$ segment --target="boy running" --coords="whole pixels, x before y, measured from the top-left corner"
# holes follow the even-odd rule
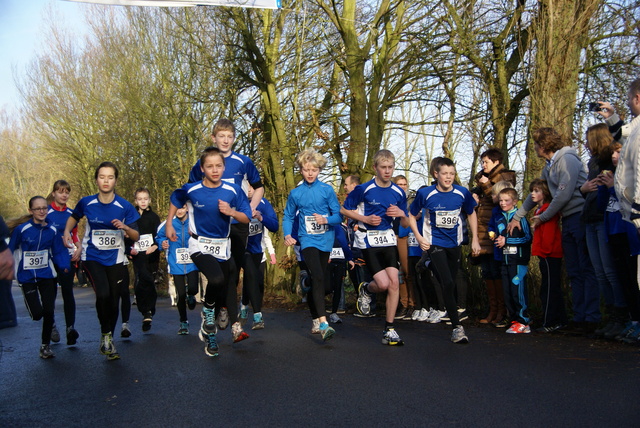
[[[369,314],[372,294],[387,291],[385,331],[383,333],[382,343],[391,346],[399,346],[404,344],[395,329],[393,323],[399,299],[399,282],[398,273],[399,259],[397,245],[397,238],[392,228],[393,217],[401,217],[401,225],[409,227],[406,194],[402,189],[391,181],[394,172],[395,156],[388,150],[379,150],[373,158],[375,178],[356,187],[346,198],[341,213],[347,217],[358,221],[358,229],[355,233],[354,246],[362,250],[365,262],[373,277],[373,281],[360,283],[357,304],[358,311],[364,315]]]
[[[477,232],[477,218],[474,209],[476,203],[471,193],[465,188],[454,183],[456,169],[453,161],[447,158],[441,158],[435,166],[433,174],[436,179],[436,184],[419,190],[410,208],[410,218],[411,227],[423,251],[428,251],[434,268],[441,283],[445,306],[453,328],[451,339],[453,343],[468,343],[468,338],[460,322],[454,293],[455,287],[455,280],[460,260],[463,235],[461,220],[461,214],[467,214],[468,224],[472,234],[471,246],[473,255],[479,254],[480,248]],[[424,208],[422,234],[417,226],[416,217]]]

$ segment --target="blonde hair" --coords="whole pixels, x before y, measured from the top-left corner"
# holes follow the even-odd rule
[[[310,148],[300,152],[296,159],[296,162],[301,169],[305,164],[309,163],[321,170],[326,166],[327,160],[319,153],[314,149]]]
[[[504,180],[498,182],[493,185],[491,189],[492,191],[492,195],[497,196],[502,190],[511,188],[512,189],[514,188],[514,184],[509,181]]]
[[[395,158],[394,154],[390,151],[385,149],[381,149],[383,150],[380,150],[374,155],[373,160],[373,164],[374,166],[378,165],[379,162],[386,160],[388,160],[394,163],[395,163]]]

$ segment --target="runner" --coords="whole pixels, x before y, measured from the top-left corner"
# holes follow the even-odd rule
[[[70,270],[70,257],[57,230],[46,222],[48,208],[45,198],[41,196],[35,196],[30,199],[29,204],[30,215],[19,220],[27,220],[13,230],[9,246],[14,255],[16,266],[16,277],[23,291],[26,306],[34,322],[43,318],[40,352],[40,358],[47,359],[55,356],[50,347],[51,335],[54,319],[55,300],[57,292],[56,281],[56,269],[68,274]]]
[[[179,208],[187,204],[189,209],[189,229],[191,236],[189,240],[189,253],[198,270],[204,274],[208,280],[202,314],[202,324],[199,333],[200,339],[206,343],[205,352],[208,356],[215,357],[219,352],[216,334],[215,308],[216,302],[222,299],[225,293],[227,302],[234,302],[229,307],[229,317],[232,324],[233,341],[238,342],[248,338],[237,319],[237,294],[236,287],[238,275],[234,261],[231,257],[229,237],[232,219],[247,225],[252,213],[247,198],[239,186],[221,181],[225,168],[225,158],[220,150],[214,147],[210,147],[204,150],[200,158],[201,168],[205,176],[203,181],[185,184],[181,189],[175,190],[171,196],[171,203],[165,226],[166,237],[173,242],[177,241],[177,235],[171,221]]]
[[[63,299],[66,328],[67,345],[75,345],[80,335],[74,327],[75,319],[76,305],[73,290],[73,284],[76,271],[76,264],[80,259],[82,249],[77,234],[77,227],[72,232],[72,238],[74,243],[74,247],[69,249],[71,260],[70,268],[68,272],[57,270],[57,282],[60,287]],[[73,211],[67,205],[71,189],[70,184],[64,180],[57,180],[54,184],[51,194],[46,198],[49,203],[49,209],[47,215],[46,222],[50,225],[55,228],[59,235],[62,236],[68,219]],[[54,321],[54,325],[52,331],[52,341],[58,342],[60,337]]]
[[[401,218],[400,224],[405,227],[409,227],[406,194],[401,188],[391,181],[395,166],[395,156],[388,150],[380,150],[374,155],[373,163],[375,178],[356,187],[347,197],[340,213],[359,222],[354,246],[361,249],[367,266],[373,276],[373,281],[360,283],[357,304],[357,310],[365,316],[369,313],[373,293],[377,293],[387,291],[385,325],[382,341],[384,345],[399,346],[405,344],[394,328],[394,319],[399,300],[399,260],[396,235],[393,230],[393,217]]]
[[[119,172],[117,166],[110,162],[102,162],[95,171],[95,178],[99,193],[81,198],[67,222],[64,233],[64,240],[68,247],[73,245],[71,232],[85,215],[87,219],[82,247],[82,256],[83,268],[96,294],[96,308],[101,330],[100,351],[109,361],[121,358],[113,342],[113,334],[118,318],[118,306],[122,283],[129,284],[129,274],[125,263],[125,251],[124,238],[125,232],[132,241],[138,241],[137,221],[140,217],[133,205],[115,193]]]
[[[290,246],[295,245],[299,240],[301,248],[301,253],[308,270],[311,283],[311,292],[306,295],[313,322],[312,333],[320,333],[324,341],[331,339],[335,333],[334,329],[328,325],[325,310],[324,300],[325,294],[325,279],[328,272],[328,263],[334,240],[334,230],[326,225],[339,225],[342,219],[339,213],[340,207],[337,197],[332,187],[318,180],[318,175],[327,162],[323,156],[312,149],[307,149],[299,154],[296,160],[305,181],[290,192],[284,212],[283,227],[285,245]],[[292,237],[294,225],[294,221],[297,216],[299,222],[298,233],[298,240]]]

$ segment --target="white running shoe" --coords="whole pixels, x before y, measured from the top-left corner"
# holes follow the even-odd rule
[[[320,332],[320,322],[318,318],[314,319],[313,320],[312,328],[311,330],[311,334],[319,334]]]

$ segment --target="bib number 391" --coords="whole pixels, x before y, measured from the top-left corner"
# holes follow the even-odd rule
[[[316,220],[315,216],[305,216],[305,220],[306,230],[307,234],[321,234],[325,233],[328,229],[328,224],[319,224]]]

